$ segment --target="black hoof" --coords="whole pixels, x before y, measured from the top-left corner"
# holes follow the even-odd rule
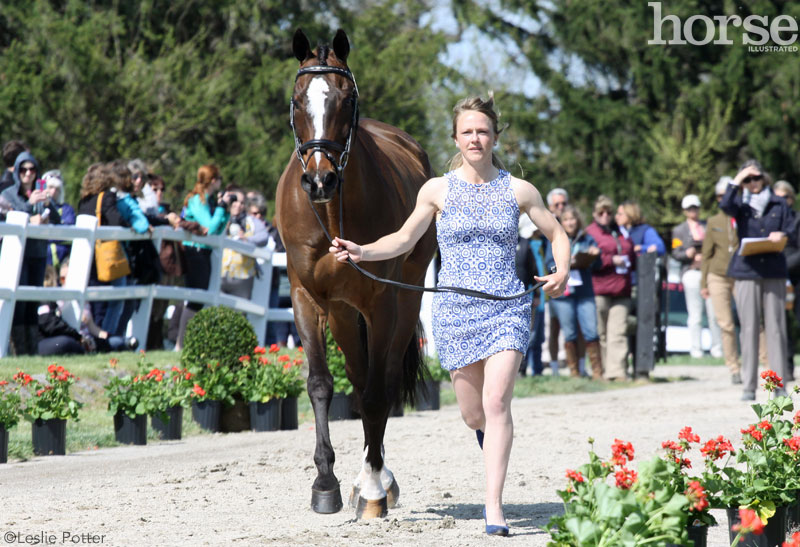
[[[311,507],[316,513],[327,514],[335,513],[341,510],[343,506],[340,490],[341,489],[337,488],[335,490],[327,491],[321,491],[312,489],[312,498]]]

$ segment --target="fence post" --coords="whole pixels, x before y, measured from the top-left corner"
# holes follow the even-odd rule
[[[265,311],[264,316],[259,316],[255,314],[248,314],[248,318],[252,325],[256,333],[259,345],[264,346],[266,338],[267,325],[269,320],[272,273],[272,256],[268,259],[258,259],[257,266],[261,272],[259,276],[255,279],[251,295],[251,301],[258,303],[264,303]]]
[[[74,239],[70,248],[68,274],[63,286],[65,289],[78,290],[82,295],[80,299],[66,302],[62,309],[62,318],[76,330],[80,329],[82,315],[85,304],[85,294],[94,261],[95,232],[97,227],[97,218],[93,215],[80,214],[76,218],[76,227],[91,230],[92,234],[89,238],[78,238]]]
[[[3,237],[0,252],[0,262],[3,266],[0,270],[0,289],[6,289],[12,291],[9,296],[0,300],[0,357],[6,357],[8,353],[8,347],[16,300],[14,295],[18,286],[22,266],[26,237],[26,231],[29,220],[28,214],[16,211],[10,211],[7,216],[6,222],[11,225],[22,226],[22,235],[7,235]]]

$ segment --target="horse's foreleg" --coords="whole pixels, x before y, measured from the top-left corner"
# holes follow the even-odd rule
[[[338,480],[333,471],[335,456],[330,440],[328,421],[328,414],[333,392],[333,378],[327,367],[325,341],[325,330],[326,318],[323,312],[313,301],[304,289],[292,290],[292,299],[298,332],[303,343],[309,366],[307,389],[315,417],[316,443],[314,458],[318,473],[312,487],[312,509],[319,513],[334,513],[339,511],[343,506]]]
[[[397,506],[399,498],[400,490],[393,474],[386,464],[384,448],[382,446],[381,451],[383,458],[383,466],[380,472],[380,483],[384,491],[386,497],[388,510]],[[349,504],[353,509],[357,509],[360,494],[361,494],[361,483],[369,479],[371,468],[366,460],[367,454],[367,448],[365,448],[362,469],[354,482],[349,499]]]

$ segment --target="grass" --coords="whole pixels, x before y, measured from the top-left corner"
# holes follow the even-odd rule
[[[45,378],[47,367],[55,361],[80,378],[73,388],[74,397],[84,404],[78,421],[67,421],[67,453],[116,446],[113,428],[113,417],[108,413],[104,387],[111,374],[108,363],[111,356],[119,360],[115,369],[134,373],[142,357],[140,353],[127,353],[74,356],[61,356],[57,359],[37,356],[5,358],[0,362],[0,379],[9,380],[20,369],[42,380]],[[572,378],[564,375],[556,377],[547,375],[517,379],[514,390],[514,396],[520,398],[549,394],[587,393],[632,387],[643,382],[598,382],[585,378]],[[33,456],[30,422],[23,420],[9,432],[9,459],[26,460]],[[151,351],[144,356],[145,362],[162,369],[167,369],[180,364],[179,354],[171,351]],[[299,422],[313,422],[314,418],[309,398],[305,392],[298,399]],[[670,356],[666,365],[687,364],[722,365],[722,359],[689,360],[687,356]],[[190,411],[185,411],[183,421],[183,436],[209,434],[192,420]],[[449,382],[442,382],[440,400],[442,406],[457,404],[455,395]],[[154,431],[149,427],[148,441],[158,441]],[[292,358],[301,356],[298,352]]]

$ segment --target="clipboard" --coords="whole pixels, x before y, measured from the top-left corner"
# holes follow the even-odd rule
[[[742,238],[739,248],[739,254],[742,256],[749,256],[767,253],[774,253],[783,251],[789,238],[784,236],[777,242],[773,242],[766,238]]]
[[[587,252],[579,251],[572,256],[574,263],[573,269],[584,269],[590,267],[598,257],[600,255],[595,255]]]

